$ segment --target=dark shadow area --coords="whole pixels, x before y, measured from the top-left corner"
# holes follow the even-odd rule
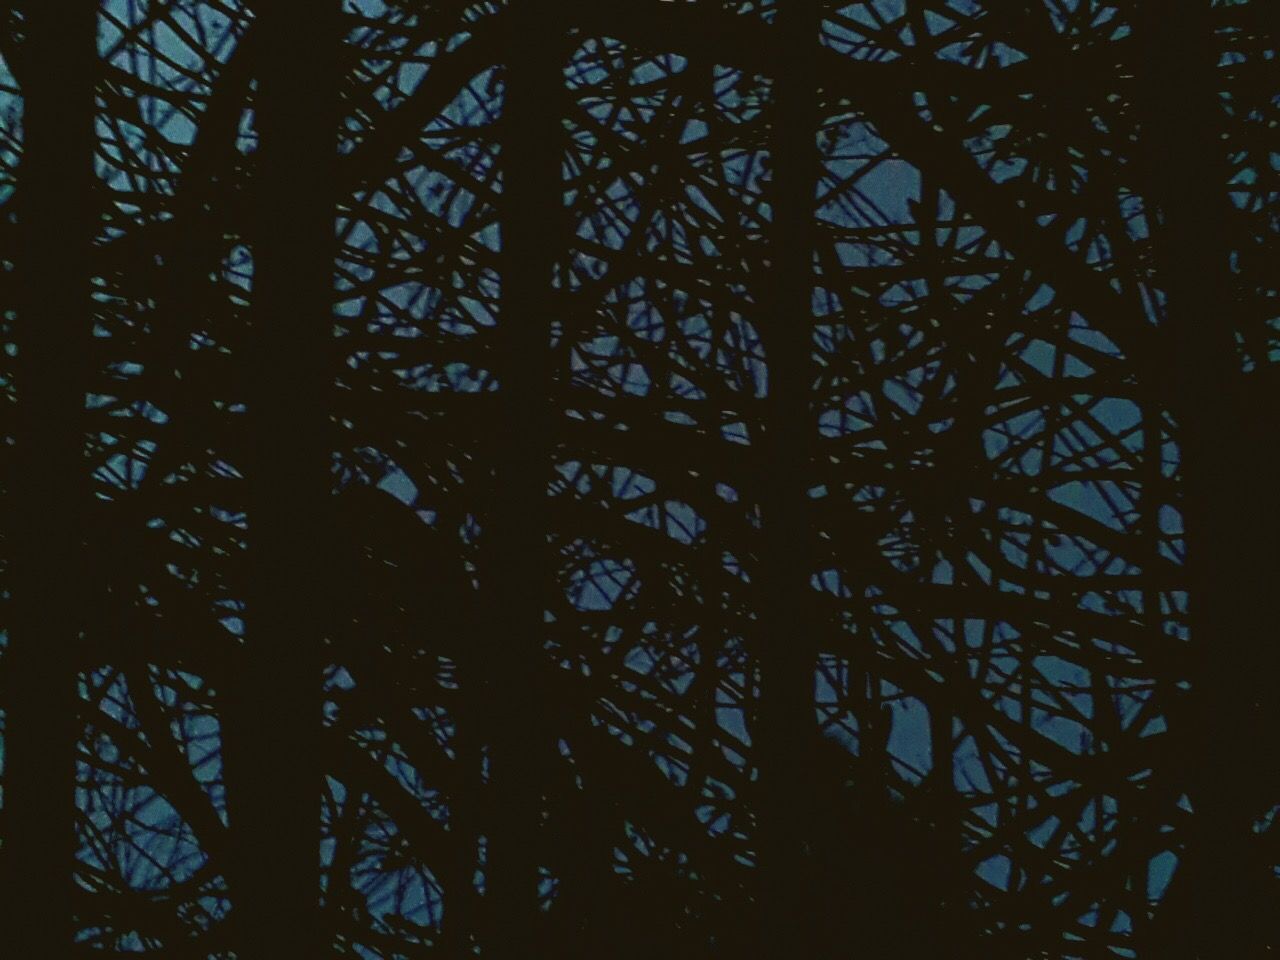
[[[1280,784],[1273,571],[1280,528],[1275,427],[1280,410],[1280,7],[1268,0],[116,0],[78,5],[28,0],[0,7],[0,955],[20,957],[310,958],[981,958],[985,960],[1261,960],[1280,946]]]

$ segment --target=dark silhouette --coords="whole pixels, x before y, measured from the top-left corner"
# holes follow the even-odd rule
[[[18,456],[5,455],[6,639],[3,684],[4,698],[3,867],[0,939],[17,955],[39,956],[50,940],[70,942],[72,921],[65,908],[73,893],[69,866],[74,850],[75,744],[78,732],[75,680],[82,652],[75,638],[84,628],[84,567],[76,547],[87,519],[83,445],[87,425],[82,396],[66,384],[84,384],[89,350],[90,242],[95,228],[92,167],[93,22],[90,10],[70,11],[62,18],[44,5],[30,4],[24,10],[22,54],[10,56],[12,70],[28,80],[23,128],[22,189],[13,202],[19,214],[6,217],[9,339],[5,431]],[[67,316],[79,316],[80,324],[64,324]]]
[[[1263,958],[1279,947],[1275,654],[1269,592],[1280,533],[1275,455],[1280,22],[1271,3],[1132,0],[715,0],[110,0],[88,5],[27,1],[0,19],[0,234],[4,643],[0,954],[39,958],[122,952],[193,958],[362,957]]]

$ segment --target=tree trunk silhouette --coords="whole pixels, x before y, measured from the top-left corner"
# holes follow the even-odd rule
[[[16,461],[7,480],[9,591],[9,626],[3,667],[5,674],[3,887],[5,909],[0,912],[0,937],[14,955],[35,956],[69,950],[73,931],[71,909],[78,716],[77,677],[85,652],[83,543],[88,474],[85,452],[85,375],[90,333],[90,249],[96,226],[93,215],[93,85],[95,77],[95,15],[89,4],[66,10],[34,1],[20,6],[24,36],[19,53],[23,101],[23,138],[15,259],[22,278],[16,297]]]
[[[495,797],[487,837],[484,942],[498,957],[525,957],[538,941],[543,770],[553,750],[542,721],[547,708],[536,667],[544,654],[549,554],[545,521],[551,462],[553,363],[551,344],[553,319],[552,273],[561,240],[561,24],[556,13],[523,0],[511,6],[503,37],[504,68],[501,120],[501,291],[497,361],[498,387],[504,415],[493,439],[496,455],[496,486],[491,494],[492,529],[487,532],[487,600],[494,612],[483,640],[483,679],[487,687],[485,729],[489,739],[489,783]]]
[[[1192,653],[1189,700],[1181,715],[1186,753],[1188,792],[1196,817],[1173,883],[1172,901],[1183,908],[1169,911],[1164,940],[1155,946],[1169,955],[1199,960],[1218,954],[1226,941],[1240,957],[1263,957],[1268,950],[1267,918],[1276,889],[1271,867],[1255,839],[1253,825],[1270,807],[1265,786],[1276,764],[1255,760],[1247,731],[1266,728],[1276,715],[1274,685],[1266,680],[1277,666],[1273,619],[1267,602],[1278,524],[1274,499],[1275,461],[1263,440],[1267,411],[1251,387],[1237,343],[1238,299],[1231,264],[1229,173],[1223,143],[1225,115],[1213,72],[1220,54],[1213,42],[1212,4],[1204,1],[1174,15],[1157,4],[1145,4],[1144,17],[1153,194],[1162,218],[1156,251],[1168,301],[1166,310],[1182,450],[1192,592],[1190,604]]]
[[[247,385],[250,436],[248,535],[254,581],[247,605],[245,646],[233,682],[227,756],[231,824],[240,866],[232,880],[233,916],[239,931],[238,956],[319,955],[327,946],[319,919],[320,685],[328,578],[326,546],[331,448],[327,426],[331,371],[335,210],[333,173],[337,113],[338,4],[325,3],[269,3],[258,7],[256,126],[261,141],[253,191],[253,322]]]
[[[761,336],[769,366],[761,448],[764,460],[761,507],[763,521],[759,653],[761,691],[756,738],[761,771],[760,856],[765,891],[758,916],[764,940],[783,954],[810,953],[819,927],[801,830],[796,827],[811,822],[817,756],[804,748],[814,741],[815,719],[813,705],[816,653],[822,643],[821,624],[810,595],[810,521],[807,504],[811,451],[817,430],[810,404],[814,379],[812,310],[814,209],[817,184],[818,83],[815,69],[820,23],[818,3],[803,0],[780,7],[777,16],[781,61],[774,85],[776,119],[768,145],[771,164],[771,264]]]

